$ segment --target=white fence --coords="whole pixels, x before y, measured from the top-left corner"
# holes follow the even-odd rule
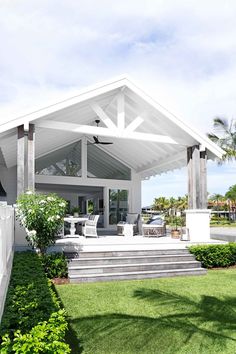
[[[14,250],[14,207],[3,204],[0,204],[0,322],[3,313],[5,301],[9,283],[11,272]]]

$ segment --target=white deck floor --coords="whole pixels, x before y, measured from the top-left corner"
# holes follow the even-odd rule
[[[147,250],[180,248],[185,248],[189,246],[199,244],[196,242],[186,241],[182,241],[179,239],[174,239],[169,236],[161,237],[152,237],[136,236],[130,237],[118,236],[114,235],[114,231],[104,230],[103,233],[100,229],[98,238],[90,237],[86,238],[82,236],[72,237],[66,237],[58,239],[54,248],[59,249],[70,251],[95,251],[130,250]],[[210,240],[204,244],[218,244],[225,243],[224,241],[216,240]]]

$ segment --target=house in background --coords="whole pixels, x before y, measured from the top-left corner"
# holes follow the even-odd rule
[[[209,238],[209,213],[207,209],[206,159],[213,159],[222,157],[222,150],[205,136],[195,131],[173,115],[140,89],[129,79],[123,77],[116,80],[93,86],[79,92],[76,96],[24,116],[0,124],[0,179],[9,204],[15,203],[17,196],[28,189],[43,192],[56,192],[68,201],[71,206],[79,206],[82,213],[86,213],[89,207],[96,213],[100,214],[100,226],[107,228],[115,226],[127,212],[141,212],[141,180],[188,165],[188,180],[189,212],[187,212],[187,220],[191,238],[199,237],[194,232],[194,228],[202,229],[202,237]],[[16,234],[16,242],[20,244],[23,240],[18,240]]]

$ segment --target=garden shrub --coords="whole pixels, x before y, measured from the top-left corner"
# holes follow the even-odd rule
[[[40,257],[44,270],[46,274],[49,279],[56,278],[67,278],[68,276],[68,267],[67,260],[64,254],[60,253],[53,253],[51,254],[46,254],[41,256],[43,257]]]
[[[40,253],[45,253],[47,248],[55,243],[56,238],[63,224],[63,218],[65,214],[66,206],[66,201],[54,194],[48,194],[48,195],[33,193],[29,191],[27,193],[21,194],[17,201],[16,215],[22,225],[25,229],[27,234],[27,240],[32,247],[38,249]]]
[[[203,267],[207,268],[222,267],[226,267],[231,266],[236,264],[236,244],[234,243],[228,243],[230,244],[212,245],[205,245],[193,246],[189,247],[189,251],[196,256],[196,260],[200,261]]]
[[[46,277],[39,256],[32,252],[24,252],[20,253],[16,252],[14,258],[11,278],[6,299],[5,308],[0,329],[0,334],[2,337],[2,343],[0,347],[0,353],[63,353],[63,351],[49,350],[45,351],[29,350],[24,351],[24,348],[28,348],[31,340],[33,344],[40,340],[44,341],[45,333],[57,343],[56,334],[53,328],[57,322],[61,330],[60,339],[58,343],[58,349],[64,341],[66,328],[64,324],[65,323],[65,314],[60,309],[60,303],[53,289],[50,281]],[[42,328],[42,338],[40,333],[39,328]],[[47,344],[50,349],[50,339]],[[21,345],[23,349],[19,349]]]
[[[67,323],[65,319],[65,314],[64,310],[59,310],[58,312],[52,313],[48,321],[41,322],[30,330],[29,333],[22,334],[20,330],[15,331],[13,340],[10,338],[9,334],[4,335],[2,341],[1,350],[1,354],[7,354],[11,353],[24,354],[40,353],[49,354],[65,354],[71,352],[69,345],[65,343],[64,339],[67,328]]]

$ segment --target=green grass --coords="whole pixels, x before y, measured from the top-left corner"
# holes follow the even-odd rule
[[[69,317],[70,327],[69,339],[74,347],[74,353],[93,354],[134,354],[138,353],[147,354],[197,354],[236,353],[236,269],[216,270],[208,271],[208,276],[190,277],[183,277],[135,281],[130,281],[56,286]],[[81,345],[78,350],[78,341]]]

